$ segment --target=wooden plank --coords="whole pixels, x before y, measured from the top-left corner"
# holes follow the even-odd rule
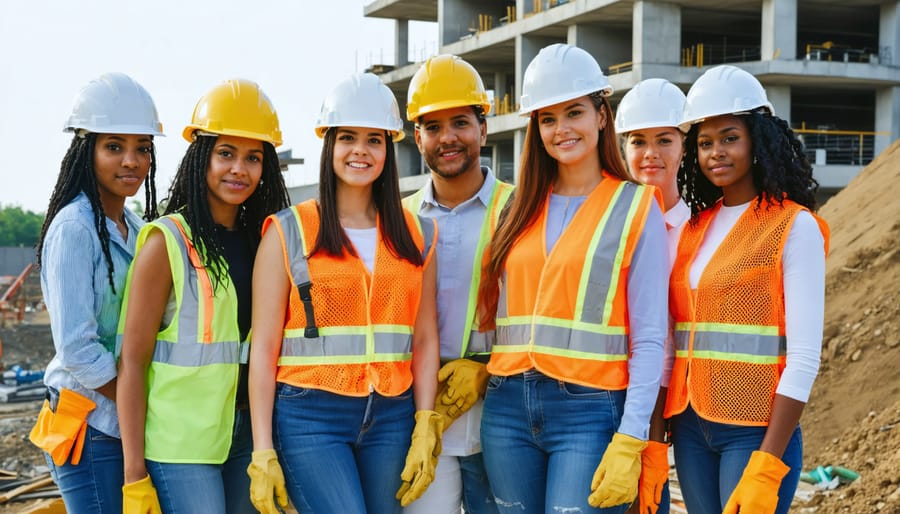
[[[49,474],[41,478],[39,478],[28,484],[25,484],[0,495],[0,504],[5,503],[19,495],[45,486],[54,483],[52,478]]]

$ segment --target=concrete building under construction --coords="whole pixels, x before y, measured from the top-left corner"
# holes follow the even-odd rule
[[[437,52],[457,54],[475,66],[494,98],[494,111],[488,122],[488,142],[481,155],[502,179],[513,181],[524,138],[526,119],[516,114],[524,69],[542,47],[560,41],[584,48],[596,57],[616,90],[611,100],[614,106],[627,90],[645,78],[662,77],[686,90],[708,67],[728,62],[746,69],[761,80],[778,115],[788,121],[803,139],[823,190],[831,193],[845,186],[867,163],[900,136],[900,0],[670,0],[375,0],[363,7],[365,16],[395,20],[395,54],[392,62],[370,66],[396,94],[403,113],[410,79],[421,63],[410,61],[410,20],[437,23]],[[412,138],[398,144],[403,191],[411,191],[422,185],[426,169]]]

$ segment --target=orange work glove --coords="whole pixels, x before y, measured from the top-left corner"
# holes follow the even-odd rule
[[[433,480],[439,456],[442,450],[441,440],[443,431],[443,419],[436,411],[420,410],[415,413],[416,422],[411,439],[411,443],[401,475],[402,484],[395,496],[404,508],[420,497],[426,490]]]
[[[50,455],[54,463],[58,466],[64,465],[71,455],[71,464],[76,465],[80,462],[80,458],[87,427],[86,419],[88,415],[96,406],[93,401],[69,389],[61,389],[56,413],[50,409],[49,402],[45,401],[29,437],[32,442]]]
[[[123,499],[123,514],[161,514],[161,509],[156,490],[149,475],[144,478],[135,482],[126,484],[122,487]]]
[[[283,473],[279,463],[274,449],[266,449],[252,452],[252,458],[251,463],[248,467],[247,472],[250,477],[250,499],[255,508],[262,514],[279,514],[280,511],[276,508],[273,498],[273,493],[283,510],[288,507],[288,501]]]
[[[620,433],[615,433],[606,449],[599,465],[594,474],[591,484],[591,492],[587,502],[594,507],[610,507],[633,502],[638,493],[638,483],[641,471],[641,454],[648,442]]]
[[[656,514],[661,501],[664,485],[668,479],[669,466],[668,461],[668,444],[655,441],[648,441],[648,445],[641,454],[641,473],[639,483],[639,514]]]
[[[775,512],[778,501],[778,492],[782,479],[791,469],[780,460],[770,453],[762,451],[754,451],[751,456],[736,487],[730,497],[723,510],[723,514],[771,514]]]

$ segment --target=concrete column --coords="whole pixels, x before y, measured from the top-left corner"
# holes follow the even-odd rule
[[[632,60],[635,65],[644,64],[679,64],[681,53],[681,9],[679,5],[666,2],[642,0],[636,0],[633,6],[632,35]]]
[[[513,152],[514,174],[513,183],[517,182],[520,170],[520,160],[524,145],[526,130],[522,129],[520,130],[516,130],[513,136]]]
[[[398,68],[409,64],[408,27],[408,20],[404,19],[397,19],[395,22],[395,64]]]
[[[502,72],[497,72],[493,74],[494,76],[494,104],[492,114],[497,115],[497,106],[502,103],[503,97],[507,92],[507,74]],[[510,98],[511,105],[515,104],[515,98]]]
[[[569,25],[567,35],[567,43],[586,50],[597,60],[601,67],[605,70],[611,65],[623,63],[631,60],[631,31],[611,28],[581,25]]]
[[[791,120],[791,87],[788,85],[764,85],[768,99],[773,106],[776,115],[786,121],[790,124]]]
[[[528,65],[546,43],[539,38],[528,37],[520,34],[516,36],[515,43],[516,48],[515,55],[515,75],[516,79],[514,104],[518,106],[522,93],[522,83],[525,71]]]
[[[884,135],[875,136],[874,150],[876,157],[894,141],[900,138],[900,87],[889,87],[876,90],[875,121],[875,131],[888,133]]]
[[[879,56],[881,64],[898,66],[900,63],[900,1],[894,0],[882,4],[880,10],[879,33]]]
[[[444,0],[439,2],[439,29],[441,37],[441,46],[454,43],[464,36],[472,33],[468,30],[474,25],[476,28],[481,5],[477,0]]]
[[[761,37],[761,60],[795,60],[797,43],[797,0],[763,0],[762,10]]]

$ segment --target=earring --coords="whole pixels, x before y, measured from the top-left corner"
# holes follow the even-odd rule
[[[753,160],[754,161],[752,161],[755,166],[758,162],[758,159],[756,155],[754,155]]]

